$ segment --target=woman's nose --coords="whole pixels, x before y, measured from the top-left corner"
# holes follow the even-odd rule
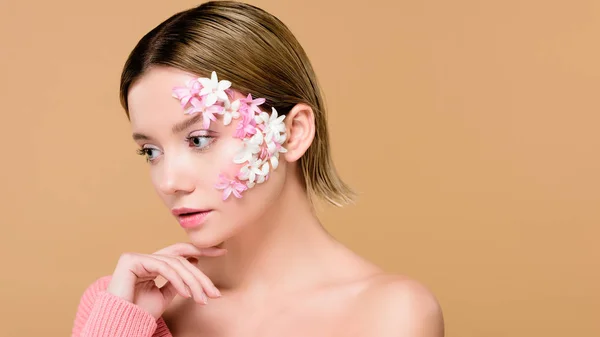
[[[190,193],[195,190],[194,177],[192,176],[191,163],[186,162],[185,158],[180,156],[173,158],[164,157],[162,175],[159,179],[159,188],[162,193],[171,195],[181,193]]]

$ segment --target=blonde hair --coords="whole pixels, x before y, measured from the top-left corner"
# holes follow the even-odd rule
[[[313,142],[299,161],[304,185],[311,199],[313,194],[337,206],[352,202],[355,194],[339,176],[332,161],[324,102],[316,75],[304,50],[290,30],[278,18],[257,7],[236,1],[211,1],[172,16],[147,33],[138,43],[129,55],[121,75],[120,94],[121,103],[128,116],[128,91],[132,84],[154,65],[174,67],[201,76],[209,76],[213,70],[222,78],[233,82],[232,88],[246,95],[250,92],[253,97],[261,97],[266,99],[262,110],[269,111],[274,106],[280,114],[286,114],[298,103],[308,104],[314,112],[316,133]]]

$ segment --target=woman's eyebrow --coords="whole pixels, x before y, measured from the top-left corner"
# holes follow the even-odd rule
[[[172,133],[176,134],[186,129],[190,126],[197,123],[202,120],[202,115],[201,113],[197,113],[196,115],[191,118],[185,120],[176,124],[172,127]]]
[[[147,136],[143,134],[139,133],[133,133],[133,135],[132,136],[134,141],[141,140],[150,140],[150,137]]]
[[[201,121],[202,119],[202,114],[199,113],[197,114],[191,118],[185,120],[176,124],[172,127],[172,133],[176,134],[186,129],[190,126],[195,124]],[[132,134],[134,140],[149,140],[152,138],[142,133],[133,133],[133,136]]]

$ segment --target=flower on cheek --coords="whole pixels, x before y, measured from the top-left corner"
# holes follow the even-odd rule
[[[272,107],[272,112],[270,116],[264,122],[264,127],[263,131],[265,134],[265,140],[268,144],[272,141],[278,143],[282,143],[286,138],[281,138],[285,131],[285,125],[283,121],[285,117],[284,115],[278,117],[276,110]],[[263,119],[265,119],[264,115],[269,116],[267,113],[263,113]]]
[[[274,170],[275,169],[277,168],[279,163],[279,153],[284,153],[288,151],[279,143],[273,143],[273,142],[269,144],[268,151],[268,160]]]
[[[263,161],[255,156],[245,165],[241,168],[238,177],[241,180],[247,180],[249,184],[253,184],[257,181],[257,177],[264,176],[263,167]]]
[[[222,199],[224,200],[228,199],[231,194],[238,198],[242,197],[241,193],[247,189],[247,186],[243,184],[235,179],[229,179],[221,173],[219,176],[219,182],[214,186],[218,189],[223,190],[223,195]]]
[[[246,98],[244,99],[243,99],[245,104],[247,105],[247,111],[252,117],[256,114],[260,114],[261,112],[260,108],[258,106],[262,104],[266,101],[264,98],[261,98],[253,99],[251,94],[248,94]]]
[[[252,160],[253,157],[261,151],[261,146],[263,142],[263,135],[261,132],[257,132],[250,138],[245,138],[243,141],[243,147],[233,159],[234,163],[239,164]]]
[[[197,80],[202,84],[202,88],[198,95],[206,97],[206,105],[211,106],[218,101],[224,102],[228,100],[228,96],[226,91],[231,87],[231,82],[225,80],[219,81],[216,72],[213,71],[210,79],[206,78],[201,78]]]
[[[265,98],[252,98],[251,93],[244,98],[230,102],[229,98],[234,96],[235,92],[231,88],[231,82],[223,80],[219,82],[216,72],[211,72],[211,78],[200,78],[188,82],[186,87],[179,87],[173,88],[172,96],[178,99],[186,114],[201,113],[203,118],[203,128],[209,128],[211,122],[217,121],[216,115],[222,115],[224,125],[229,125],[234,120],[239,120],[233,137],[242,139],[242,147],[233,159],[233,163],[242,165],[235,177],[231,179],[220,173],[219,181],[215,186],[218,190],[223,190],[223,200],[228,199],[232,194],[239,199],[244,191],[268,180],[271,172],[279,166],[279,154],[287,151],[283,146],[286,139],[286,131],[284,121],[285,115],[279,116],[275,108],[271,108],[271,114],[261,110],[259,106],[265,102]]]
[[[240,113],[239,111],[241,104],[241,100],[237,100],[230,104],[228,100],[224,104],[224,108],[221,113],[223,116],[223,124],[226,126],[230,124],[232,120],[232,119],[236,119],[240,117]]]
[[[244,113],[242,119],[238,124],[236,128],[236,133],[235,131],[234,137],[238,138],[243,139],[247,137],[247,135],[252,135],[256,134],[257,130],[256,129],[256,123],[254,122],[254,118],[246,113]]]
[[[223,107],[216,105],[212,105],[208,106],[206,102],[206,97],[202,97],[202,99],[194,98],[190,99],[191,106],[186,112],[186,114],[194,114],[198,112],[202,113],[203,125],[203,129],[208,129],[211,121],[216,121],[216,117],[213,115],[220,113],[223,109]]]

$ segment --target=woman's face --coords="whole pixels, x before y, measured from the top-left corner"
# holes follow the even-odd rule
[[[236,177],[244,165],[234,163],[234,158],[243,146],[242,139],[234,137],[239,121],[235,119],[226,127],[223,122],[224,115],[215,114],[216,121],[211,121],[208,128],[204,128],[201,112],[191,115],[185,114],[180,101],[173,97],[173,87],[185,87],[188,82],[196,77],[174,68],[158,67],[150,70],[131,87],[128,99],[133,136],[141,151],[148,161],[152,183],[161,199],[172,212],[203,212],[185,216],[174,215],[187,233],[192,243],[200,247],[209,247],[219,244],[237,233],[247,225],[257,221],[275,201],[283,188],[285,178],[286,164],[283,156],[279,156],[279,166],[269,174],[268,180],[243,192],[241,198],[237,198],[233,193],[224,201],[224,190],[215,187],[220,183],[220,175],[231,178]],[[237,93],[233,93],[232,101],[245,97]]]

